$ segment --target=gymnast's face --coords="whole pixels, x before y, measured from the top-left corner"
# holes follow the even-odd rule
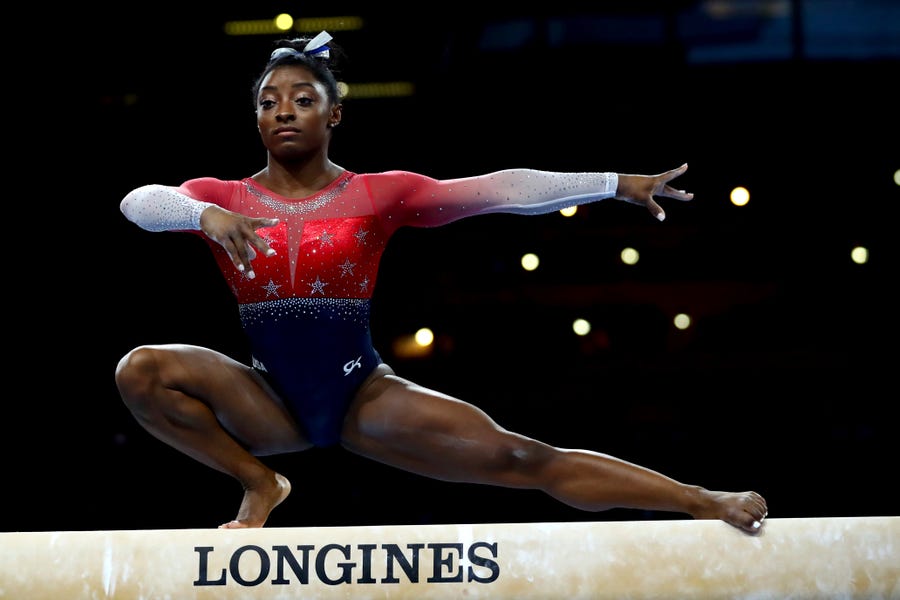
[[[342,106],[332,104],[328,98],[326,87],[305,67],[296,65],[275,67],[262,81],[257,98],[257,120],[262,142],[272,155],[280,159],[302,158],[326,148],[330,137],[330,129],[340,121]]]

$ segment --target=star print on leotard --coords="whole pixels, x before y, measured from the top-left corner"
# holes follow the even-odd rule
[[[322,247],[327,246],[325,245],[333,246],[333,236],[326,231],[321,234],[319,239]]]
[[[311,294],[314,295],[317,293],[324,295],[324,289],[328,284],[322,281],[317,277],[315,281],[310,284]]]
[[[353,270],[355,266],[355,263],[351,263],[348,258],[345,262],[340,265],[341,271],[341,276],[348,275],[353,275]]]
[[[270,278],[269,281],[265,286],[263,286],[266,291],[266,296],[267,298],[271,296],[278,297],[278,289],[283,286],[277,284]]]

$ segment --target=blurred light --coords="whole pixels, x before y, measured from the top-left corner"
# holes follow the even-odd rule
[[[433,350],[434,334],[429,328],[422,328],[412,335],[406,335],[397,337],[392,344],[393,353],[399,358],[417,358],[429,356]]]
[[[578,206],[571,206],[573,207],[564,208],[559,211],[562,215],[566,217],[570,217],[576,214]]]
[[[432,344],[434,340],[434,335],[432,331],[428,328],[421,328],[416,332],[414,337],[417,344],[421,346],[428,346]]]
[[[361,17],[353,16],[345,16],[295,19],[285,12],[272,19],[227,21],[223,28],[226,34],[231,36],[252,35],[263,35],[280,34],[292,28],[300,33],[311,32],[317,33],[324,30],[329,32],[357,30],[362,29],[363,21]]]
[[[622,262],[628,265],[632,265],[636,264],[639,260],[639,254],[637,250],[630,247],[626,247],[621,251],[620,256]]]
[[[521,257],[521,261],[520,261],[523,268],[528,271],[533,271],[538,267],[539,263],[539,259],[536,254],[531,253],[527,253]]]
[[[284,31],[290,30],[294,23],[294,20],[289,14],[283,13],[275,17],[275,25],[279,30]]]
[[[224,30],[225,34],[230,36],[253,35],[260,35],[277,34],[282,32],[277,26],[274,19],[268,19],[266,20],[257,20],[229,21],[224,24]]]
[[[679,313],[674,317],[673,322],[676,328],[683,330],[687,329],[691,324],[691,318],[687,314],[683,313]]]
[[[894,172],[894,183],[900,186],[900,169],[899,169]]]
[[[415,88],[412,82],[398,81],[396,82],[356,83],[350,84],[345,83],[339,84],[339,90],[342,98],[346,97],[355,98],[373,98],[396,97],[410,96],[414,94]]]
[[[857,246],[852,249],[851,254],[851,258],[855,264],[864,264],[868,262],[868,251],[866,247]]]
[[[726,19],[738,17],[753,17],[774,18],[790,16],[791,4],[790,0],[756,0],[749,2],[742,0],[706,0],[702,5],[702,10],[714,18],[721,19]]]
[[[586,335],[591,331],[591,326],[589,322],[584,319],[578,318],[573,322],[572,327],[573,330],[577,335],[582,336]]]
[[[747,204],[749,200],[749,191],[745,187],[739,186],[734,188],[731,192],[730,197],[731,202],[736,206],[743,206]]]
[[[312,32],[317,33],[324,30],[329,32],[359,30],[363,28],[363,18],[356,16],[340,16],[338,17],[304,18],[296,20],[294,29],[299,32]]]

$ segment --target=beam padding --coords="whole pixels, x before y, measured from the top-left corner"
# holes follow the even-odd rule
[[[0,533],[0,599],[29,600],[118,600],[407,598],[416,600],[477,598],[533,600],[653,600],[880,599],[900,599],[900,517],[797,518],[767,519],[759,536],[749,536],[719,521],[677,520],[612,522],[572,522],[291,528],[12,532]]]

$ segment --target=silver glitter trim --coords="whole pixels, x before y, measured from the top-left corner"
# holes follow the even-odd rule
[[[368,324],[370,315],[370,300],[362,298],[300,298],[294,297],[254,303],[240,304],[239,309],[241,321],[246,325],[289,318],[337,319],[341,321]]]
[[[340,181],[330,190],[318,196],[314,196],[307,200],[300,200],[297,202],[285,202],[274,198],[258,190],[248,182],[243,182],[248,192],[257,197],[260,202],[272,210],[285,214],[307,214],[317,210],[328,204],[341,193],[342,193],[353,177],[353,175],[345,172]]]

